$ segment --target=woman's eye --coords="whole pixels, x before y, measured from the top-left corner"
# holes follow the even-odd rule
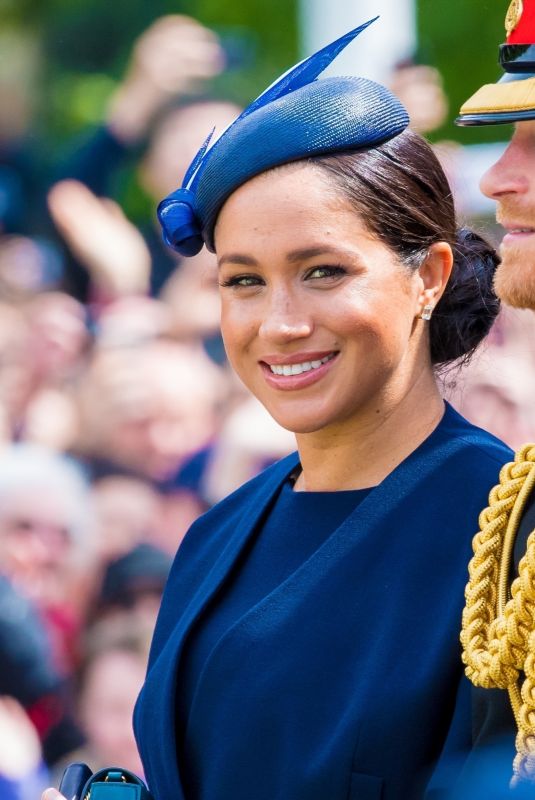
[[[346,270],[340,266],[318,266],[310,270],[307,274],[307,279],[314,279],[331,278],[338,277],[345,274]]]
[[[237,275],[227,279],[220,282],[220,287],[248,287],[262,285],[262,281],[259,277],[252,275]]]

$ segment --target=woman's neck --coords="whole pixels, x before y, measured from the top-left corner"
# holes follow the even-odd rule
[[[344,424],[317,432],[296,435],[302,469],[294,488],[300,491],[332,491],[365,488],[377,485],[430,435],[443,417],[444,405],[432,372],[421,376],[401,398],[383,399],[379,408],[375,407]]]

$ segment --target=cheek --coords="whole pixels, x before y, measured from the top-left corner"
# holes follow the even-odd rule
[[[402,291],[387,292],[383,289],[377,292],[371,291],[366,295],[354,293],[347,303],[338,305],[337,314],[337,329],[342,336],[355,339],[364,348],[372,347],[395,352],[403,349],[411,335],[414,319],[414,312],[412,299],[409,293]]]
[[[400,333],[396,324],[389,325],[388,321],[375,318],[362,320],[352,328],[351,336],[354,346],[355,359],[358,364],[361,377],[369,373],[377,377],[383,374],[385,370],[389,372],[398,365],[402,358],[406,348],[406,337]]]
[[[247,304],[232,301],[223,297],[221,309],[221,332],[227,353],[231,362],[237,360],[257,333],[260,322]]]

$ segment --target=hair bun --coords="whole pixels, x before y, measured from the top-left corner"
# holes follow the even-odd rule
[[[430,322],[431,357],[434,364],[443,364],[461,359],[467,362],[479,344],[488,333],[500,309],[500,302],[493,289],[494,274],[499,262],[499,257],[495,250],[482,236],[470,229],[464,227],[457,230],[454,248],[454,266],[450,280],[442,297],[436,307]]]

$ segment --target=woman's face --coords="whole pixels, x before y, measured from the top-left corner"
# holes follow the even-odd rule
[[[109,763],[118,764],[139,774],[143,773],[132,729],[131,719],[135,703],[143,682],[146,669],[146,659],[140,654],[113,649],[96,657],[88,671],[83,689],[79,701],[79,709],[81,724],[88,741],[88,746],[96,761],[94,767],[99,768]]]
[[[222,331],[229,360],[245,384],[281,425],[299,434],[331,429],[387,411],[408,392],[422,369],[430,369],[427,343],[422,338],[423,324],[414,324],[421,308],[421,283],[418,272],[410,272],[389,248],[374,237],[339,190],[334,189],[320,169],[311,165],[293,165],[257,176],[236,190],[225,203],[217,222],[216,241],[222,301]]]

